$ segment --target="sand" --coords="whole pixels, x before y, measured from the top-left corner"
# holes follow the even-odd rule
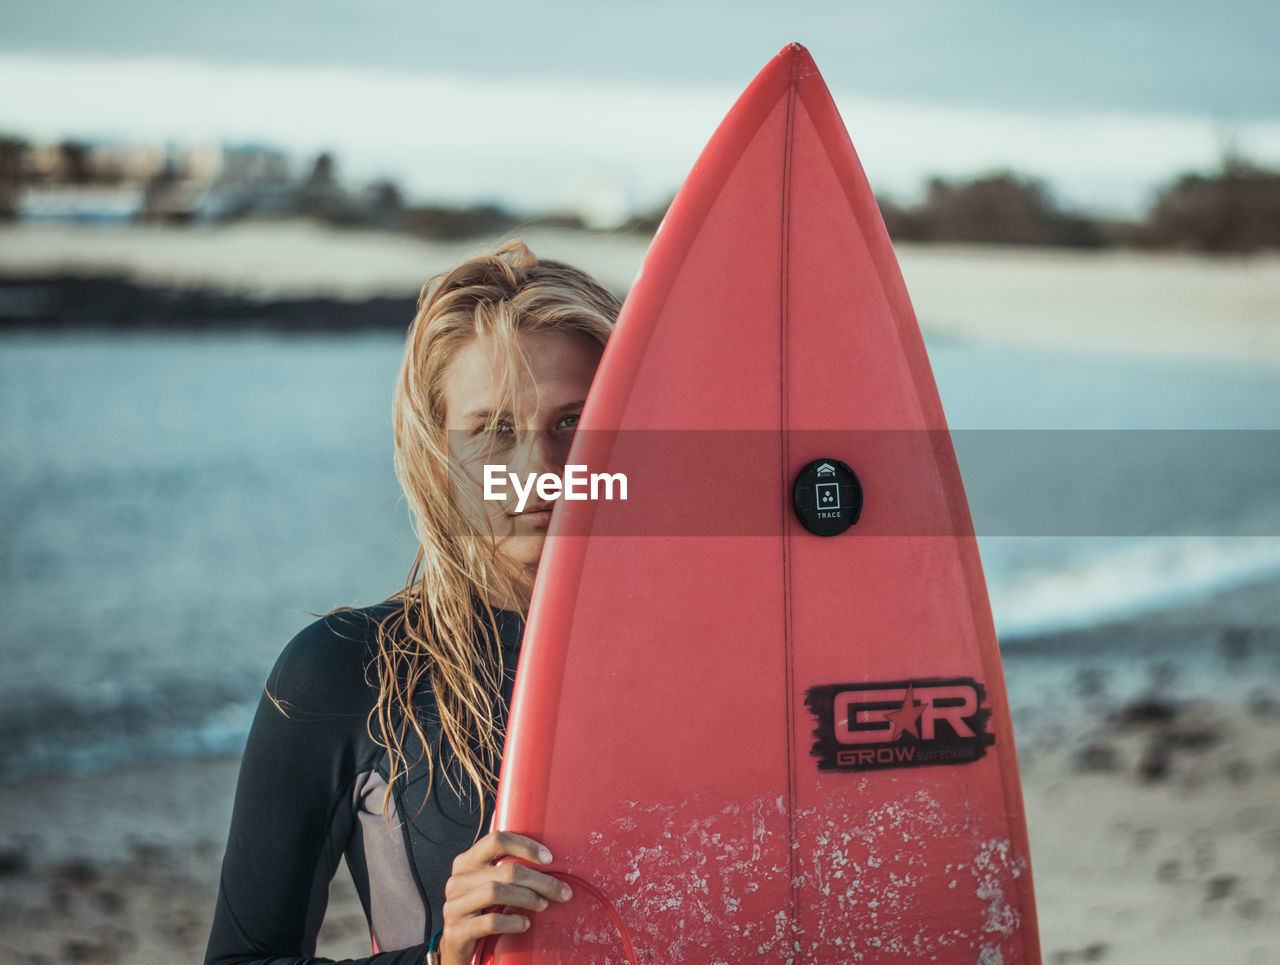
[[[17,785],[0,785],[0,936],[0,963],[115,962],[152,965],[202,961],[209,930],[239,764],[238,759],[158,761],[93,775],[44,777]],[[322,953],[338,958],[370,955],[368,935],[358,897],[344,868],[335,879],[320,945]]]
[[[1045,963],[1280,963],[1280,694],[1276,689],[1243,703],[1202,697],[1170,706],[1171,718],[1140,707],[1098,724],[1086,741],[1050,740],[1019,746]],[[207,934],[239,762],[224,758],[159,762],[95,775],[43,778],[20,785],[0,786],[0,935],[0,963],[127,962],[139,965],[200,961]],[[345,869],[336,877],[319,953],[336,959],[370,954],[363,916]],[[1161,748],[1162,769],[1150,766],[1155,748]]]
[[[1056,633],[1024,644],[1049,659],[1081,654],[1071,686],[1088,685],[1103,692],[1087,700],[1083,721],[1070,720],[1056,733],[1042,729],[1017,735],[1045,962],[1188,963],[1280,963],[1280,807],[1280,594],[1276,581],[1261,581],[1209,599],[1102,626]],[[1110,666],[1106,654],[1121,656],[1144,651],[1149,685],[1139,695],[1108,700],[1096,670]],[[1009,651],[1005,667],[1011,694],[1025,697],[1031,675],[1024,659]],[[1195,667],[1170,665],[1169,655],[1188,645],[1196,651]]]
[[[1280,253],[1212,259],[1187,254],[902,244],[896,250],[921,325],[927,333],[1088,352],[1245,360],[1280,365]],[[203,285],[262,295],[327,294],[349,297],[416,294],[430,275],[487,246],[491,239],[449,244],[374,231],[335,231],[306,221],[284,220],[215,227],[82,227],[54,224],[22,224],[0,228],[0,275],[21,275],[55,270],[120,272],[144,283]],[[651,239],[642,233],[601,234],[533,227],[518,232],[537,253],[579,264],[620,294],[629,288]]]
[[[152,226],[79,226],[51,223],[0,227],[0,274],[36,273],[51,270],[119,272],[141,283],[196,285],[265,296],[326,294],[351,298],[417,293],[428,277],[466,257],[488,249],[496,238],[444,243],[380,231],[330,229],[310,221],[289,219],[192,228]],[[648,234],[594,235],[578,231],[542,228],[511,233],[523,237],[538,254],[583,265],[613,290],[628,290],[650,241]]]

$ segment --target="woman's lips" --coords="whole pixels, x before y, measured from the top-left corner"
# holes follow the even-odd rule
[[[514,518],[534,527],[546,528],[551,520],[554,508],[553,502],[539,506],[531,507],[520,513],[513,514]]]

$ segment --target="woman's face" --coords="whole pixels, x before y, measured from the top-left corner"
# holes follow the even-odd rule
[[[602,347],[583,334],[560,332],[518,333],[517,340],[530,365],[527,373],[515,368],[522,380],[516,393],[521,411],[505,410],[500,360],[493,340],[474,338],[459,350],[444,372],[443,388],[450,453],[471,491],[459,503],[483,534],[491,524],[497,553],[510,562],[531,582],[539,561],[551,515],[552,502],[540,498],[535,488],[522,508],[507,473],[517,473],[523,487],[530,474],[553,474],[562,478],[568,452],[590,386],[602,354]],[[501,465],[503,499],[484,501],[485,464]],[[496,424],[490,432],[486,426],[489,413],[497,413]]]

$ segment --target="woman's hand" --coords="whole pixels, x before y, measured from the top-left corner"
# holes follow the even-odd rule
[[[477,941],[491,934],[520,933],[530,927],[529,917],[516,914],[484,913],[489,906],[506,906],[536,911],[544,910],[551,901],[564,902],[572,895],[569,887],[553,877],[516,862],[494,863],[505,857],[513,857],[544,865],[551,861],[551,853],[535,840],[509,832],[493,831],[455,859],[451,876],[445,885],[444,924],[439,948],[441,965],[468,965]]]

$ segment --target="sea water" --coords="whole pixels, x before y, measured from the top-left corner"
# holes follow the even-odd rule
[[[58,769],[91,769],[147,757],[235,752],[242,746],[266,673],[285,642],[314,616],[338,605],[376,603],[403,584],[416,544],[392,468],[391,397],[403,342],[393,333],[312,336],[219,333],[4,335],[0,347],[0,778]],[[1142,612],[1280,573],[1280,368],[1257,365],[1121,359],[936,340],[929,349],[973,510],[997,624],[1005,645],[1054,630]]]
[[[1002,640],[1087,625],[1203,596],[1244,583],[1280,575],[1280,367],[1223,362],[1101,356],[1087,353],[934,340],[928,349],[953,438],[983,556],[995,618]]]

